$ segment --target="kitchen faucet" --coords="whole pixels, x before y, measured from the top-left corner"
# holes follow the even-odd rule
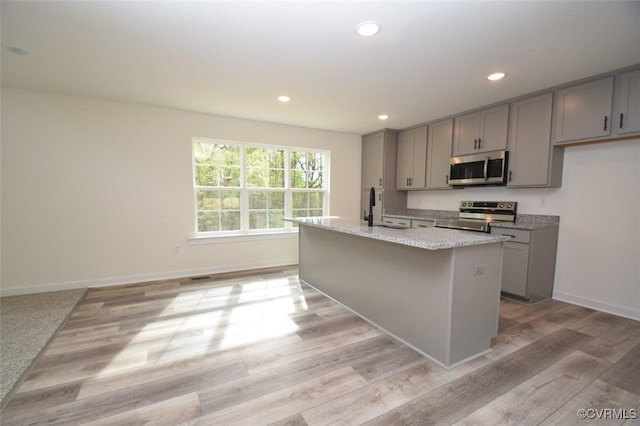
[[[368,226],[371,227],[373,226],[373,206],[375,206],[375,191],[374,187],[371,187],[370,191],[369,208],[369,214],[367,218],[368,222]]]

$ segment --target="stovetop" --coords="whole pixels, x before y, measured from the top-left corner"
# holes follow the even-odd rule
[[[491,222],[514,222],[516,216],[517,202],[513,201],[460,201],[459,217],[451,219],[435,219],[435,226],[437,227],[476,231],[479,232],[490,232],[490,226]]]

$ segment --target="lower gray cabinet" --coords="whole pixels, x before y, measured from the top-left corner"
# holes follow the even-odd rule
[[[556,261],[558,230],[557,226],[532,230],[501,228],[491,227],[491,234],[504,235],[512,237],[510,241],[503,243],[502,279],[501,288],[504,296],[515,296],[517,300],[531,304],[552,298]]]

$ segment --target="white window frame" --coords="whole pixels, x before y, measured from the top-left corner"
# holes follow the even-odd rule
[[[194,232],[193,237],[189,239],[190,244],[236,240],[279,238],[293,237],[297,236],[298,228],[291,222],[285,221],[284,228],[268,229],[249,229],[249,191],[253,190],[278,191],[285,191],[285,206],[284,217],[292,217],[293,211],[293,192],[318,192],[318,189],[291,188],[291,152],[297,152],[316,153],[324,155],[326,160],[323,172],[324,197],[323,208],[323,216],[328,216],[330,209],[329,203],[330,197],[330,150],[320,149],[241,142],[197,137],[191,140],[192,154],[192,159],[193,215]],[[195,151],[194,146],[196,142],[240,146],[240,188],[228,187],[228,190],[240,190],[241,229],[236,231],[198,231],[198,203],[197,194],[199,190],[212,188],[205,186],[197,186],[195,181],[196,173]],[[247,175],[246,154],[248,148],[274,149],[284,151],[285,157],[285,188],[261,188],[247,187],[246,180]],[[215,187],[216,189],[225,190],[227,187]]]

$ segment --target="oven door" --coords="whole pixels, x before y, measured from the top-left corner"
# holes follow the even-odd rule
[[[450,178],[449,183],[454,186],[483,185],[506,185],[507,161],[508,155],[508,151],[495,151],[491,152],[455,157],[451,158],[450,167]]]

